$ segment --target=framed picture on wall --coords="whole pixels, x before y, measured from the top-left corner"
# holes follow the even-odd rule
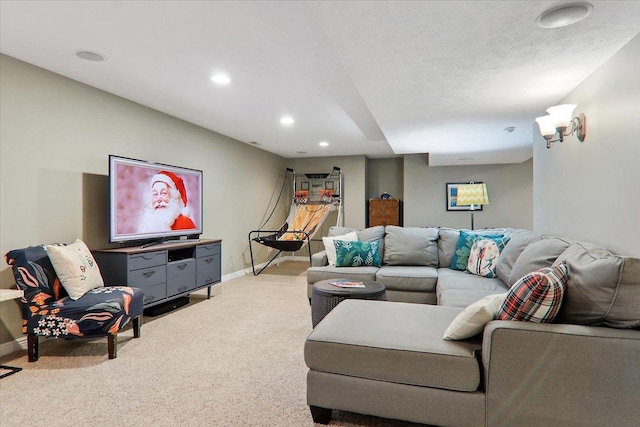
[[[470,211],[471,207],[467,205],[463,206],[458,206],[456,202],[457,202],[457,193],[459,185],[469,184],[469,182],[462,182],[458,183],[446,183],[446,211]],[[483,205],[478,205],[474,207],[474,211],[483,211]],[[474,183],[479,184],[483,182],[474,181]]]

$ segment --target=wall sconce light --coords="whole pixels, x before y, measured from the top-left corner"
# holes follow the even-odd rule
[[[582,143],[586,136],[586,118],[584,114],[574,117],[573,112],[576,106],[575,104],[563,104],[547,108],[548,115],[539,117],[535,119],[539,126],[540,132],[547,142],[547,148],[551,148],[551,143],[559,141],[563,143],[564,137],[574,134]],[[553,139],[556,133],[558,134],[558,139]]]

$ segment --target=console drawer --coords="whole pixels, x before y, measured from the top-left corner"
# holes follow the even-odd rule
[[[159,266],[130,271],[128,273],[128,277],[127,282],[128,286],[142,288],[167,282],[166,273],[166,265],[161,266]]]
[[[221,254],[221,243],[212,243],[210,244],[198,245],[196,248],[196,257],[199,258],[212,255],[217,255]]]
[[[167,263],[167,251],[156,251],[154,252],[142,253],[129,256],[129,270],[135,270],[152,267],[164,265]]]
[[[220,282],[221,278],[221,274],[220,255],[212,255],[199,258],[197,260],[197,278],[196,283],[198,287],[206,285]]]
[[[181,260],[170,262],[167,266],[167,293],[169,296],[181,293],[195,288],[196,270],[196,259],[189,259],[187,260]]]
[[[152,285],[141,287],[144,293],[143,304],[146,306],[156,301],[161,300],[167,297],[166,284],[162,283],[160,284]]]

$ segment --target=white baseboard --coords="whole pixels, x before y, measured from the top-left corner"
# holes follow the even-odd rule
[[[27,336],[22,337],[15,340],[4,343],[0,345],[0,356],[5,356],[15,352],[27,349]]]
[[[223,282],[237,278],[247,275],[253,275],[253,271],[251,267],[238,271],[222,276],[222,282]],[[273,261],[271,265],[278,265],[283,262],[288,261],[296,261],[309,262],[309,258],[305,256],[280,256]],[[258,271],[268,264],[266,262],[259,264],[255,265],[255,270]]]

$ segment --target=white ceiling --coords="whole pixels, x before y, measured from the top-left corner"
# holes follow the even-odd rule
[[[266,1],[0,1],[0,52],[250,144],[257,141],[260,148],[288,158],[363,154],[375,158],[412,153],[429,153],[430,165],[476,164],[520,162],[532,157],[532,142],[545,143],[534,132],[534,119],[555,104],[640,31],[640,1],[591,1],[595,8],[586,19],[570,27],[549,30],[536,26],[535,19],[541,12],[564,2],[552,1],[342,1],[338,2]],[[107,57],[103,62],[85,61],[74,55],[77,50],[91,50]],[[214,71],[228,72],[232,80],[228,86],[216,86],[209,78]],[[292,127],[283,127],[278,120],[287,113],[297,120]],[[318,147],[319,140],[331,143],[329,147]],[[511,134],[503,129],[516,126]]]

